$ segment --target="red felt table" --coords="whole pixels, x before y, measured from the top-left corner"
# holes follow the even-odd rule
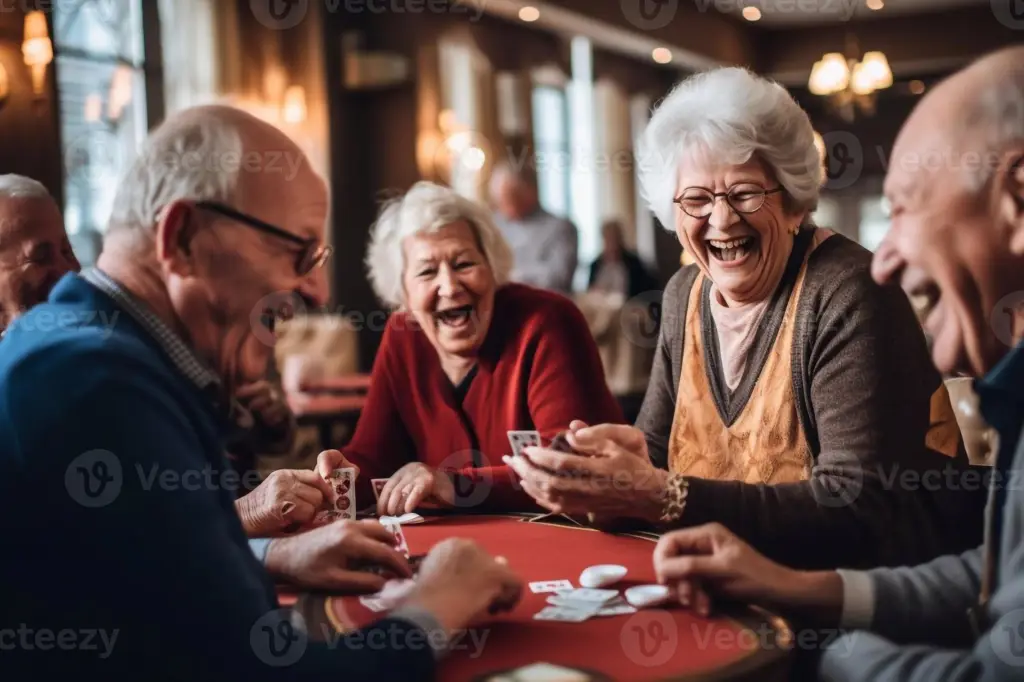
[[[791,634],[783,620],[754,610],[704,620],[681,608],[649,609],[630,615],[594,618],[582,623],[535,621],[532,616],[544,607],[548,594],[532,594],[527,588],[516,610],[492,618],[474,628],[474,638],[464,637],[440,665],[439,679],[455,681],[487,680],[499,673],[538,661],[588,671],[597,679],[642,681],[651,680],[785,679],[788,672]],[[532,522],[517,516],[460,516],[429,518],[425,524],[403,527],[412,553],[425,553],[437,542],[453,536],[473,538],[493,554],[503,556],[525,582],[566,578],[577,587],[580,572],[589,565],[613,563],[626,566],[630,572],[616,588],[655,582],[652,560],[653,539],[638,535],[614,535],[580,527]],[[356,596],[332,596],[300,599],[301,610],[316,632],[316,622],[344,633],[383,617],[363,607]]]

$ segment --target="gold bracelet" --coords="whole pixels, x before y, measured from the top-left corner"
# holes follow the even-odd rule
[[[663,525],[676,525],[682,516],[685,508],[688,494],[688,479],[680,474],[672,474],[668,477],[663,494],[663,500],[662,513],[659,520]]]

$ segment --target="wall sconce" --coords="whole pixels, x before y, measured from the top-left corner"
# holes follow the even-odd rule
[[[24,28],[24,42],[22,48],[25,64],[30,67],[32,76],[33,90],[37,98],[45,93],[45,85],[46,67],[53,61],[53,48],[50,38],[45,14],[39,10],[28,13],[25,17]]]
[[[7,71],[1,62],[0,65],[0,106],[4,103],[9,93],[9,81]]]

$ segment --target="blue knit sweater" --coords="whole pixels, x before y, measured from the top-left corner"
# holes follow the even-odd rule
[[[68,275],[47,301],[17,321],[0,343],[0,629],[0,662],[4,679],[94,673],[101,679],[234,680],[288,680],[430,679],[435,661],[418,628],[406,620],[387,619],[374,626],[376,637],[322,645],[311,642],[325,633],[310,632],[308,638],[279,618],[272,582],[249,548],[233,506],[236,483],[222,454],[227,422],[212,401],[178,371],[153,338],[112,300],[76,275]],[[421,646],[401,646],[406,641],[419,641]]]

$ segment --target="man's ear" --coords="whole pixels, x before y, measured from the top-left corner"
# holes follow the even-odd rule
[[[1019,256],[1024,256],[1024,145],[1013,150],[1006,158],[1005,164],[1001,170],[1002,175],[1001,182],[997,185],[999,193],[998,202],[998,218],[1007,225],[1010,232],[1009,246],[1012,253]]]
[[[192,241],[195,235],[197,225],[194,206],[187,202],[175,201],[163,209],[158,220],[155,236],[158,260],[163,266],[179,275],[191,274],[193,266],[192,249]]]

